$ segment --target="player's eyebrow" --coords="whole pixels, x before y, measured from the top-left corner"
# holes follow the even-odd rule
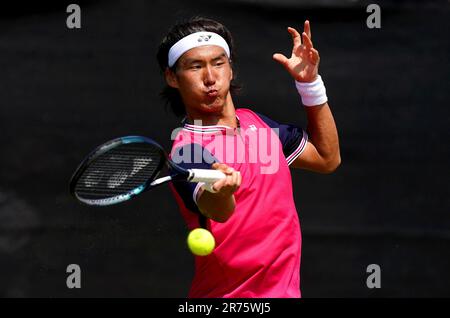
[[[226,57],[226,54],[225,53],[221,53],[220,55],[212,59],[212,61],[216,61],[225,57]]]

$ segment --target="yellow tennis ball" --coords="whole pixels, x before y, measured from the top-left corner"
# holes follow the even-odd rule
[[[208,255],[212,252],[215,247],[215,241],[213,235],[208,230],[201,228],[196,228],[189,233],[187,240],[187,244],[192,253],[198,256],[204,256]]]

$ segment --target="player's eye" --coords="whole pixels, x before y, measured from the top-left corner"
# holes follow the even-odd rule
[[[190,69],[197,70],[195,69],[200,69],[201,67],[201,65],[199,64],[194,64],[190,66]]]

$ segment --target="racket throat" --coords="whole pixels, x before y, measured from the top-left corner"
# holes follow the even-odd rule
[[[172,176],[165,176],[167,177],[163,177],[156,180],[151,183],[150,186],[156,186],[173,180]]]

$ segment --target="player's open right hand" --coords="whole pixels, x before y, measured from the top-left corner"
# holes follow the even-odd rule
[[[293,47],[291,57],[289,58],[279,53],[273,54],[273,59],[283,65],[295,80],[299,82],[312,82],[317,78],[318,74],[319,61],[320,61],[319,53],[313,46],[311,35],[311,30],[310,23],[307,19],[304,24],[304,31],[301,35],[295,28],[289,27],[288,30],[292,37],[293,43]]]

